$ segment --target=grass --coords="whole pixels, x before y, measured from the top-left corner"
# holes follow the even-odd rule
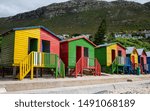
[[[144,48],[146,51],[150,51],[150,46],[149,42],[146,41],[141,39],[127,38],[118,38],[114,40],[114,42],[118,42],[125,46],[126,47],[131,47],[132,46],[138,48]]]

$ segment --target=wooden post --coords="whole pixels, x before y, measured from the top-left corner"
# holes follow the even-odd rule
[[[39,72],[39,68],[36,68],[36,78],[38,78]]]
[[[58,76],[58,57],[56,55],[55,58],[56,62],[55,60],[56,67],[55,74],[55,78],[59,77]]]
[[[43,69],[41,67],[40,72],[40,77],[43,77]]]
[[[30,77],[32,81],[34,74],[34,67],[32,67],[31,70],[31,77]]]
[[[2,67],[2,78],[6,77],[5,76],[4,71],[4,67]]]
[[[15,78],[17,74],[16,75],[17,69],[17,67],[15,65],[13,68],[13,77]]]
[[[30,77],[32,81],[34,74],[34,54],[33,52],[31,56],[32,57],[31,61],[32,59],[31,66],[31,76]]]
[[[70,76],[71,76],[70,72],[70,68],[67,68],[67,73],[68,71],[67,75]]]

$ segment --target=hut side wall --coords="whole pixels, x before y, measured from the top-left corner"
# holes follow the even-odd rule
[[[1,61],[2,63],[1,64],[8,66],[12,66],[13,62],[14,52],[14,42],[15,36],[13,35],[15,35],[13,31],[12,33],[11,33],[7,35],[2,38],[1,51]]]
[[[107,61],[106,57],[107,59],[106,51],[106,47],[98,47],[100,48],[95,48],[95,56],[98,60],[99,62],[102,66],[106,66]]]
[[[147,57],[147,64],[150,64],[150,57]]]
[[[65,43],[61,43],[60,46],[60,57],[64,63],[66,68],[68,67],[68,42],[63,42]]]
[[[106,52],[107,58],[107,66],[110,66],[112,63],[112,50],[115,50],[115,54],[117,58],[118,53],[117,49],[117,45],[116,44],[114,45],[108,46],[107,49],[107,54]]]
[[[42,51],[42,40],[45,40],[50,42],[50,53],[54,54],[58,54],[56,55],[60,56],[60,41],[55,37],[49,33],[42,29],[40,29],[40,35],[41,39],[40,44],[40,51]]]
[[[19,30],[15,31],[15,45],[14,49],[15,47],[14,52],[14,65],[18,65],[21,60],[26,56],[28,55],[29,39],[30,38],[36,38],[38,41],[38,51],[40,51],[40,29],[27,29],[25,30]]]
[[[142,56],[144,60],[144,64],[147,64],[147,57],[146,53],[143,52],[141,56],[141,58]]]
[[[117,53],[118,53],[119,50],[122,51],[122,57],[126,57],[126,49],[125,49],[119,45],[117,45],[117,51],[118,49]],[[119,54],[117,54],[117,55],[118,55]]]

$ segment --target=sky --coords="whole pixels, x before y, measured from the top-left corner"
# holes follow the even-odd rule
[[[40,7],[49,5],[49,4],[62,2],[69,1],[67,0],[0,0],[0,17],[6,17],[16,15],[16,14],[29,11],[34,10]],[[138,2],[143,3],[150,1],[150,0],[131,0],[129,1],[134,1]],[[108,0],[106,1],[110,1],[112,0]]]

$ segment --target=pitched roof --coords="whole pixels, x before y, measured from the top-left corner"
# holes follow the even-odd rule
[[[146,52],[148,58],[149,56],[150,58],[150,51],[148,52]]]
[[[10,34],[8,33],[14,31],[18,30],[22,30],[31,29],[40,28],[48,32],[57,38],[61,40],[63,40],[51,31],[43,26],[31,26],[29,27],[23,27],[17,28],[13,28],[1,34],[2,35]]]
[[[127,49],[126,49],[126,54],[131,54],[136,49],[135,47],[127,47]],[[136,50],[136,51],[138,51]],[[137,53],[138,53],[138,52]]]
[[[77,37],[65,40],[61,41],[61,43],[67,42],[76,41],[74,40],[84,39],[95,47],[97,46],[91,41],[84,36],[80,36],[78,37]]]
[[[137,49],[138,55],[142,55],[143,52],[147,55],[144,49]]]
[[[127,48],[125,47],[121,44],[119,42],[115,42],[113,43],[108,43],[102,44],[97,46],[96,48],[103,47],[111,46],[112,45],[117,44],[124,48],[125,49]]]

